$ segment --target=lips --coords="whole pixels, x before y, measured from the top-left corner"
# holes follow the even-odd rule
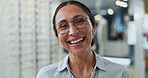
[[[69,41],[67,42],[71,44],[76,44],[82,41],[84,41],[85,38],[83,37],[81,38]]]

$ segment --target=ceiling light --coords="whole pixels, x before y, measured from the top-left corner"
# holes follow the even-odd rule
[[[101,10],[101,14],[104,15],[108,14],[107,13],[106,10]]]
[[[128,5],[125,1],[122,6],[123,7],[125,8],[129,6]]]
[[[114,13],[113,9],[109,8],[107,11],[109,15],[113,15]]]
[[[94,17],[96,21],[98,21],[103,17],[100,15],[95,15]]]
[[[129,0],[122,0],[127,2]]]
[[[128,4],[125,2],[117,0],[115,3],[117,6],[124,7],[124,8],[128,7]]]
[[[114,3],[118,6],[120,5],[120,1],[118,0]]]

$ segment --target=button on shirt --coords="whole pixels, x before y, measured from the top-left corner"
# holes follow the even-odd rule
[[[90,78],[130,78],[129,73],[127,68],[123,66],[109,61],[101,57],[97,54],[94,51],[96,62],[96,64]],[[68,59],[69,55],[67,55],[64,59],[58,62],[52,64],[48,66],[42,68],[38,73],[36,78],[74,78],[69,69],[68,63]]]

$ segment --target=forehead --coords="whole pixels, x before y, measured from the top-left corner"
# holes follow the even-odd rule
[[[73,18],[74,16],[79,15],[87,16],[87,15],[83,9],[78,6],[73,4],[68,4],[70,5],[67,5],[61,8],[58,12],[55,19],[56,23],[60,22],[62,20],[69,20]]]

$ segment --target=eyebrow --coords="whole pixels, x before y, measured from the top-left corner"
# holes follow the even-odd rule
[[[82,15],[77,15],[73,17],[73,19],[81,16],[82,17],[86,17]]]
[[[59,22],[57,24],[64,22],[66,22],[66,19],[64,19]]]

